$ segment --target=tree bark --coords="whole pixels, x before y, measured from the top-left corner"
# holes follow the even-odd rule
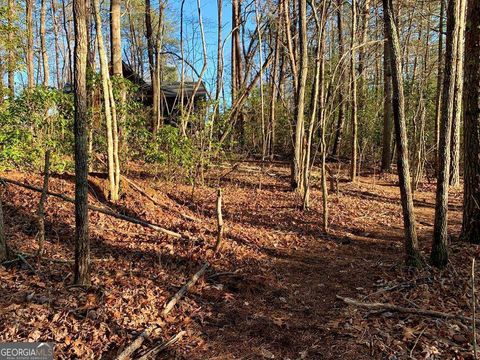
[[[460,182],[460,164],[461,128],[463,120],[463,100],[464,66],[465,36],[465,28],[466,0],[459,0],[459,24],[457,50],[457,58],[455,82],[453,118],[451,140],[451,165],[449,182],[451,186],[459,186]]]
[[[50,72],[49,65],[49,61],[47,49],[46,28],[46,0],[41,0],[40,24],[40,31],[41,51],[42,55],[43,73],[43,86],[48,87],[49,85]]]
[[[56,83],[57,89],[61,89],[63,85],[62,76],[60,69],[60,51],[58,35],[58,28],[57,15],[56,0],[51,0],[51,6],[52,18],[54,38],[55,58],[55,63]]]
[[[418,247],[413,200],[410,177],[408,147],[405,113],[405,105],[403,81],[403,73],[401,61],[401,53],[397,28],[394,19],[392,0],[383,0],[384,14],[384,19],[386,26],[386,31],[390,48],[392,76],[392,104],[397,146],[397,163],[403,215],[405,235],[405,242],[406,262],[407,266],[418,267],[421,263],[421,258]]]
[[[294,181],[293,188],[299,192],[299,194],[303,194],[305,186],[305,180],[303,168],[304,151],[305,119],[304,120],[306,83],[308,70],[308,54],[306,9],[307,5],[306,0],[298,0],[299,14],[299,33],[300,67],[298,77],[298,86],[296,98],[295,114],[296,120],[295,132],[294,153],[293,165]]]
[[[153,133],[156,133],[158,129],[159,105],[159,85],[157,77],[156,67],[155,60],[155,42],[153,36],[152,17],[151,4],[150,0],[145,0],[145,22],[147,42],[147,49],[149,65],[150,74],[152,86],[153,98],[152,117],[151,126]]]
[[[440,135],[441,110],[442,98],[443,71],[443,64],[444,60],[443,49],[444,15],[445,8],[445,4],[447,0],[440,0],[440,4],[439,29],[438,51],[437,68],[437,86],[436,101],[435,124],[435,170],[438,171],[439,162],[438,158]]]
[[[431,255],[431,260],[434,265],[441,268],[447,265],[448,259],[448,198],[450,167],[450,155],[451,135],[455,89],[455,81],[457,57],[458,32],[459,0],[450,0],[447,9],[447,20],[446,53],[443,80],[443,88],[441,112],[440,135],[439,143],[436,200],[435,213],[434,234]]]
[[[33,20],[34,4],[34,0],[26,0],[26,15],[27,37],[27,52],[26,57],[27,67],[28,87],[32,89],[35,85],[34,72],[34,52],[33,29]]]
[[[115,101],[113,97],[112,87],[109,74],[108,63],[102,32],[102,23],[100,13],[100,9],[99,0],[94,0],[93,3],[96,22],[96,27],[97,43],[99,55],[102,83],[104,105],[107,133],[107,145],[109,197],[114,202],[118,200],[119,196],[119,190],[118,186],[120,181],[118,153],[118,132],[116,126],[116,118]]]
[[[476,0],[469,0],[467,7],[466,34],[465,45],[465,70],[464,113],[464,193],[462,235],[463,239],[472,243],[480,244],[480,127],[480,15],[480,2]]]
[[[384,43],[384,58],[383,62],[384,82],[383,121],[382,159],[381,170],[387,172],[391,171],[392,153],[392,135],[393,130],[392,107],[392,78],[390,52],[390,46],[387,38]],[[384,27],[385,37],[387,37],[387,30],[386,25]]]
[[[74,124],[75,146],[75,250],[74,283],[81,285],[88,285],[90,282],[90,251],[88,229],[88,165],[87,126],[88,118],[86,76],[87,56],[87,51],[86,4],[86,0],[74,0],[73,5],[75,33],[75,54],[74,75],[75,90],[74,97],[75,107]]]
[[[15,81],[14,77],[15,71],[15,55],[13,47],[13,33],[14,7],[13,0],[8,0],[8,24],[9,28],[7,38],[8,36],[8,41],[10,46],[8,50],[8,84],[10,96],[14,97],[15,87]]]
[[[121,41],[121,0],[111,0],[110,5],[110,27],[111,33],[110,37],[111,43],[111,58],[112,74],[115,76],[123,76],[122,64]]]
[[[357,18],[357,0],[352,0],[351,8],[352,20],[351,42],[350,47],[350,81],[351,103],[351,156],[350,177],[350,181],[354,182],[356,180],[357,170],[357,133],[358,129],[357,108],[357,90],[356,57],[356,52],[355,48],[356,44]]]
[[[339,153],[339,149],[341,144],[343,130],[345,119],[345,108],[344,85],[345,78],[344,73],[344,66],[340,67],[339,83],[338,87],[339,89],[337,99],[338,97],[338,116],[337,125],[335,131],[335,135],[333,147],[332,152],[332,157],[337,157]],[[336,13],[337,17],[338,39],[339,59],[341,59],[344,53],[343,28],[343,4],[344,0],[337,0],[337,9]]]

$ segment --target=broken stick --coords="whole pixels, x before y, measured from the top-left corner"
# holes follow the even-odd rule
[[[217,192],[217,201],[216,205],[217,217],[217,239],[216,244],[214,249],[215,253],[219,251],[221,244],[223,236],[224,230],[224,224],[222,212],[222,191],[220,187]]]
[[[205,272],[209,266],[209,264],[207,261],[193,276],[172,298],[166,305],[161,314],[164,316],[168,315],[177,303],[185,294],[199,279]],[[116,360],[127,360],[136,350],[140,348],[146,338],[148,338],[153,331],[157,328],[157,325],[150,325],[129,345],[117,356]]]
[[[460,320],[464,322],[471,323],[475,320],[472,318],[458,314],[454,314],[448,313],[432,310],[417,308],[408,308],[388,303],[370,303],[362,302],[346,297],[342,297],[338,295],[336,297],[341,300],[350,305],[369,309],[371,310],[388,311],[425,316],[429,317],[440,318],[447,320]],[[478,326],[480,324],[480,320],[476,320],[474,321]]]
[[[141,356],[138,360],[145,360],[152,359],[162,351],[182,339],[182,338],[186,333],[186,331],[180,331],[180,332],[172,337],[167,341],[163,343],[160,344],[149,351],[145,354]]]
[[[175,238],[181,238],[182,234],[163,228],[156,224],[150,223],[146,221],[131,217],[115,212],[109,209],[103,208],[93,205],[88,204],[88,209],[105,214],[106,215],[114,217],[118,219],[133,223],[153,230],[158,231]],[[13,184],[30,190],[38,192],[42,192],[42,189],[35,186],[30,185],[14,180],[2,177],[0,177],[0,181]],[[75,199],[62,194],[55,193],[47,190],[47,194],[61,199],[67,202],[75,203]]]
[[[45,154],[44,171],[44,178],[42,190],[37,213],[39,231],[38,232],[38,256],[41,257],[44,251],[45,231],[45,203],[47,199],[48,185],[49,179],[50,157],[50,150],[46,150]]]
[[[195,273],[193,277],[175,294],[165,307],[163,311],[162,310],[162,315],[164,316],[168,315],[171,310],[173,309],[176,304],[190,289],[198,280],[205,272],[209,266],[209,262],[206,262],[197,273]]]

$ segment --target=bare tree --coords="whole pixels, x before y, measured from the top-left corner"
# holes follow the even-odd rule
[[[464,67],[465,24],[466,6],[466,0],[460,0],[458,18],[459,22],[458,29],[457,56],[454,97],[454,104],[452,124],[451,145],[451,165],[449,181],[451,186],[458,186],[460,183],[460,151],[461,141],[460,136],[463,117],[463,103],[462,101],[463,97]]]
[[[455,87],[455,79],[457,60],[457,48],[459,28],[458,24],[459,8],[460,0],[451,0],[448,2],[447,17],[446,54],[443,81],[443,88],[441,112],[440,135],[439,141],[437,183],[435,214],[434,235],[431,253],[431,260],[433,264],[438,267],[443,267],[447,265],[448,259],[447,237],[448,235],[448,195],[450,168],[450,155],[451,133],[454,103]]]
[[[357,85],[356,62],[356,43],[357,21],[357,0],[352,0],[351,8],[352,20],[351,42],[350,47],[350,79],[351,101],[351,154],[350,181],[355,182],[357,171],[357,133],[358,129],[357,108]]]
[[[308,68],[308,54],[307,31],[307,4],[306,0],[298,0],[299,14],[299,45],[300,55],[299,57],[300,67],[298,75],[298,86],[296,95],[295,114],[296,119],[294,150],[293,166],[294,182],[294,189],[303,194],[305,186],[305,181],[303,168],[304,150],[305,120],[304,116],[305,108],[305,97]]]
[[[27,67],[28,87],[33,88],[35,84],[34,75],[34,52],[33,29],[33,20],[34,4],[34,0],[26,0],[26,16],[27,38],[27,52],[26,57],[27,63]]]
[[[465,56],[464,127],[464,194],[462,234],[463,239],[472,243],[480,244],[480,64],[479,60],[480,56],[480,2],[476,0],[469,0],[467,7],[466,25]]]
[[[49,86],[50,71],[49,66],[49,60],[47,48],[46,29],[46,0],[41,0],[40,23],[40,31],[41,51],[42,55],[43,73],[43,84],[45,87]]]
[[[401,53],[397,28],[394,18],[392,0],[383,0],[384,18],[390,51],[390,57],[392,73],[392,105],[397,145],[397,163],[404,223],[405,237],[406,265],[416,267],[421,265],[421,257],[418,247],[413,200],[410,177],[408,147],[405,114],[405,106],[403,80],[402,74]]]
[[[100,9],[99,0],[93,0],[96,25],[97,45],[99,54],[102,83],[103,97],[107,131],[107,159],[109,194],[111,201],[117,201],[119,197],[120,169],[118,154],[118,137],[117,120],[115,104],[109,72],[108,63],[102,32],[102,23],[100,13]]]
[[[74,95],[75,107],[74,132],[75,138],[75,252],[74,284],[87,285],[90,283],[90,251],[88,229],[88,158],[87,124],[88,120],[86,76],[87,56],[88,44],[87,46],[86,9],[86,0],[74,0],[73,4],[75,33],[75,66],[74,77],[75,91]]]
[[[384,75],[384,95],[383,109],[384,107],[383,116],[383,129],[382,152],[382,156],[381,169],[387,172],[391,170],[392,154],[392,134],[393,130],[392,107],[392,78],[390,52],[390,45],[387,38],[384,43],[383,71]],[[387,33],[386,22],[384,28],[385,37],[387,37]]]
[[[9,29],[8,34],[8,41],[10,45],[8,52],[8,85],[11,96],[15,95],[14,94],[15,88],[15,81],[14,77],[15,71],[15,55],[13,45],[13,30],[14,10],[15,12],[13,0],[8,0],[8,25]]]

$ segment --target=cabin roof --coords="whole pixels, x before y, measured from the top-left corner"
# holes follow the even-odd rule
[[[193,95],[197,82],[195,81],[183,82],[183,88],[181,82],[175,82],[165,83],[161,85],[161,92],[165,98],[179,98],[183,91],[184,97],[189,98]],[[152,87],[150,83],[148,83],[139,75],[135,72],[129,64],[122,62],[123,68],[123,73],[124,77],[140,87],[142,90],[151,95],[152,91]],[[197,91],[195,93],[195,98],[206,98],[208,95],[208,93],[203,82],[201,82],[198,87]]]
[[[177,97],[181,97],[182,91],[184,95],[187,98],[192,96],[197,85],[197,82],[184,82],[182,87],[182,82],[174,82],[170,83],[161,85],[161,91],[165,97],[170,98]],[[195,93],[195,97],[206,98],[207,96],[207,91],[203,82],[201,82],[198,87],[197,91]]]

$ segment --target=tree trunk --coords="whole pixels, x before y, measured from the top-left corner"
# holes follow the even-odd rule
[[[90,283],[90,252],[88,230],[88,163],[87,130],[88,116],[86,82],[87,49],[86,6],[86,0],[74,0],[73,4],[75,32],[75,80],[75,90],[74,97],[75,107],[74,124],[75,146],[75,218],[76,222],[75,233],[75,259],[74,284],[87,285]]]
[[[351,8],[352,20],[351,42],[350,47],[350,68],[351,74],[350,78],[351,102],[351,156],[350,179],[353,183],[356,179],[357,169],[357,132],[358,128],[357,111],[357,85],[356,62],[356,52],[355,48],[356,44],[357,18],[357,0],[352,0]]]
[[[405,106],[402,71],[401,53],[397,29],[394,19],[393,9],[391,0],[383,0],[384,14],[384,19],[390,48],[392,79],[392,106],[396,137],[397,147],[397,160],[398,172],[404,223],[405,237],[406,265],[409,266],[418,267],[421,263],[421,258],[418,247],[413,200],[410,177],[408,147],[405,113]]]
[[[155,60],[155,42],[153,36],[152,18],[151,9],[151,4],[150,0],[145,0],[145,22],[147,42],[147,49],[150,75],[151,79],[153,96],[152,119],[151,126],[153,133],[156,133],[158,129],[159,105],[159,85],[157,77],[156,67]]]
[[[384,80],[383,123],[382,157],[381,170],[387,172],[391,171],[392,151],[392,134],[393,130],[392,107],[392,77],[390,53],[390,45],[387,39],[384,43],[384,58],[383,62]],[[385,23],[385,37],[387,37],[387,29]]]
[[[26,15],[27,37],[27,52],[26,57],[27,67],[28,87],[32,89],[35,85],[34,74],[34,52],[33,29],[33,20],[34,4],[34,0],[26,0]]]
[[[460,182],[460,136],[463,117],[463,104],[462,100],[463,96],[464,68],[465,35],[465,26],[466,0],[459,0],[459,29],[457,49],[457,58],[455,84],[455,98],[454,102],[451,145],[451,165],[449,182],[451,186],[459,186]]]
[[[14,77],[15,71],[15,55],[13,47],[13,27],[14,11],[14,7],[13,0],[8,0],[8,24],[9,28],[8,33],[8,41],[9,45],[8,54],[8,84],[10,96],[14,97],[15,85]]]
[[[111,36],[110,34],[111,42],[111,58],[112,74],[115,76],[123,76],[122,64],[121,41],[121,0],[111,0],[110,5],[110,22]]]
[[[49,67],[49,61],[47,49],[46,28],[46,0],[41,0],[40,24],[40,31],[41,51],[42,55],[43,73],[43,86],[48,87],[49,85],[50,72]]]
[[[56,0],[51,0],[51,7],[53,27],[54,38],[55,58],[55,63],[56,83],[57,89],[61,89],[63,85],[62,76],[60,69],[60,51],[58,35],[58,28],[57,15]]]
[[[332,157],[337,157],[339,153],[339,150],[342,138],[343,128],[345,120],[345,105],[344,88],[344,84],[345,80],[344,73],[345,66],[340,65],[340,70],[338,90],[338,116],[337,125],[335,131],[335,135],[333,147],[332,152]],[[338,44],[339,54],[338,58],[341,59],[344,53],[343,28],[343,4],[344,0],[337,0],[337,17],[338,39]]]
[[[117,201],[119,197],[119,172],[118,149],[118,133],[116,127],[116,113],[115,106],[109,73],[107,56],[106,54],[102,31],[102,24],[99,4],[99,0],[94,0],[93,3],[96,22],[96,31],[101,73],[104,105],[107,133],[107,144],[109,196],[112,201]]]
[[[459,0],[450,0],[448,4],[447,13],[446,57],[443,79],[443,88],[441,112],[440,135],[439,143],[436,200],[435,214],[434,233],[431,255],[431,260],[434,265],[441,268],[447,265],[448,259],[448,191],[449,185],[451,132],[453,113],[455,89],[455,81],[457,56],[458,32]]]
[[[443,71],[443,63],[444,59],[443,52],[443,44],[444,18],[445,4],[447,0],[440,0],[441,6],[440,8],[439,25],[438,56],[437,63],[437,86],[436,101],[435,124],[435,170],[438,171],[439,162],[438,158],[440,135],[441,110],[442,98]]]
[[[306,9],[307,5],[306,0],[298,0],[299,12],[299,33],[300,67],[298,77],[298,86],[296,99],[295,114],[296,119],[294,151],[294,159],[293,163],[295,180],[294,183],[294,190],[298,190],[299,194],[303,194],[305,186],[305,181],[303,167],[304,151],[305,119],[304,121],[305,101],[306,84],[308,69],[308,54]]]
[[[480,2],[477,0],[469,0],[467,7],[465,50],[465,65],[464,118],[464,194],[462,234],[463,239],[472,243],[480,244],[480,133],[480,21]]]

